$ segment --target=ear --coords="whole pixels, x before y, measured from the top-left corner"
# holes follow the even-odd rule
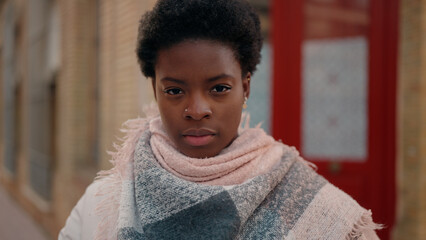
[[[156,83],[155,78],[154,76],[151,80],[153,91],[155,100],[157,101],[156,92]]]
[[[243,87],[244,97],[245,97],[249,98],[250,92],[250,84],[251,74],[250,72],[246,74],[245,78],[243,78],[242,83],[243,83]]]

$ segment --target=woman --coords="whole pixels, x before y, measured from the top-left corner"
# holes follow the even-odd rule
[[[114,168],[100,174],[100,178],[91,185],[72,212],[60,234],[59,239],[284,239],[378,239],[375,230],[380,227],[372,222],[371,212],[362,208],[350,197],[316,174],[305,161],[300,158],[296,150],[276,141],[259,128],[249,128],[247,123],[240,126],[242,110],[250,94],[250,79],[260,59],[261,39],[259,19],[251,7],[243,0],[159,0],[153,10],[144,15],[140,23],[137,47],[137,55],[143,74],[151,79],[159,113],[154,105],[148,110],[147,118],[127,121],[127,134],[124,142],[113,155]]]

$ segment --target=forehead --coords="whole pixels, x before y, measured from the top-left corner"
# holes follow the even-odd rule
[[[241,68],[231,47],[221,43],[207,40],[188,40],[172,46],[172,47],[165,49],[159,51],[155,68],[156,78],[159,79],[166,77],[172,77],[182,79],[204,77],[212,77],[219,74],[225,74],[230,75],[241,74]]]

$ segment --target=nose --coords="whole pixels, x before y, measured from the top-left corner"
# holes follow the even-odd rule
[[[184,118],[186,119],[201,120],[205,118],[209,119],[211,117],[212,113],[211,107],[210,104],[206,98],[206,97],[201,94],[196,93],[198,94],[192,94],[188,99],[188,103],[185,105],[187,106],[184,110]]]

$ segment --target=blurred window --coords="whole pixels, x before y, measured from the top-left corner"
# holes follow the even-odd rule
[[[3,34],[2,63],[2,98],[3,107],[2,118],[3,126],[2,139],[4,146],[4,163],[5,169],[7,169],[9,173],[14,174],[16,170],[16,126],[16,102],[15,91],[16,87],[15,44],[16,41],[15,36],[15,25],[16,27],[15,18],[16,18],[13,3],[9,2],[5,7],[3,18]]]
[[[250,97],[247,103],[248,107],[247,110],[250,114],[252,126],[261,123],[266,132],[270,132],[271,118],[271,106],[272,100],[271,96],[272,76],[272,47],[269,40],[270,32],[270,15],[269,11],[270,5],[270,0],[249,0],[250,4],[254,7],[258,14],[261,22],[262,35],[264,39],[263,47],[261,53],[262,58],[252,78],[251,85],[251,90]]]
[[[354,161],[364,161],[367,155],[368,117],[368,77],[369,41],[368,37],[369,17],[369,6],[367,0],[305,0],[304,11],[305,26],[302,47],[302,147],[303,155],[310,159],[327,159],[335,161],[347,160]]]

